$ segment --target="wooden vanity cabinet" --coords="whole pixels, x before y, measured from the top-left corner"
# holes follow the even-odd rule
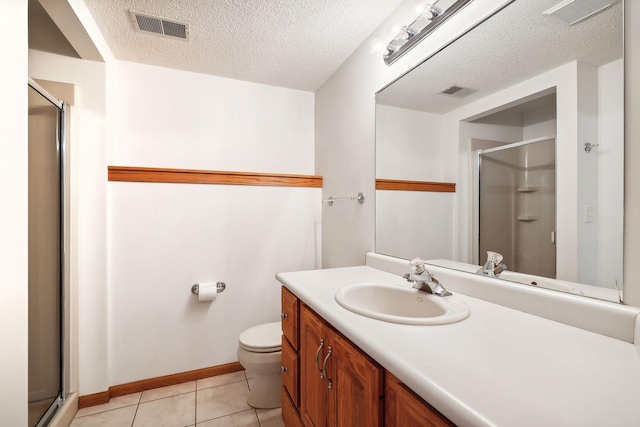
[[[334,426],[348,427],[361,425],[374,427],[383,425],[383,369],[344,337],[335,331],[306,305],[301,302],[300,313],[300,390],[301,394],[300,408],[303,424],[308,427],[317,427]]]
[[[282,287],[282,323],[283,335],[282,358],[283,362],[282,415],[286,427],[328,427],[332,426],[347,427],[361,426],[374,427],[433,427],[454,426],[448,420],[420,398],[353,344],[333,328],[288,290]]]

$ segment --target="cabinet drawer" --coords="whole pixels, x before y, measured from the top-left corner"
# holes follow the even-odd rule
[[[282,367],[283,365],[282,381],[283,385],[288,392],[296,408],[299,406],[299,387],[298,389],[299,379],[298,371],[299,363],[299,357],[291,345],[285,340],[283,340],[282,351]]]
[[[282,326],[282,331],[284,336],[297,351],[298,348],[298,325],[299,303],[298,298],[285,288],[282,286],[282,306],[281,310]]]

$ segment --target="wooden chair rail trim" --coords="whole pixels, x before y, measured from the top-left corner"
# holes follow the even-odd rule
[[[268,173],[224,171],[157,168],[114,166],[108,166],[108,181],[133,182],[168,183],[203,184],[234,185],[267,186],[302,187],[322,188],[322,177],[313,175],[276,174]]]
[[[413,191],[434,192],[456,192],[456,183],[440,182],[414,181],[406,180],[376,179],[376,189],[379,190]]]
[[[111,398],[167,386],[174,385],[196,380],[240,371],[244,369],[238,361],[226,364],[174,374],[143,380],[133,382],[109,387],[108,391],[101,392],[89,395],[79,396],[79,408],[94,406],[100,404],[108,403]]]

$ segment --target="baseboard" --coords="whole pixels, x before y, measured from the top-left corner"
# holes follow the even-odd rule
[[[110,391],[106,391],[83,396],[79,396],[78,401],[78,408],[81,409],[87,407],[108,403],[110,399]]]
[[[79,397],[79,408],[83,408],[93,406],[100,404],[108,403],[111,398],[162,387],[179,384],[200,379],[207,378],[239,371],[244,369],[238,361],[226,364],[159,377],[137,381],[120,385],[112,386],[107,391]]]

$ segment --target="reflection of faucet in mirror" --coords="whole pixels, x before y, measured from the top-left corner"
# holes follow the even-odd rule
[[[477,271],[477,275],[478,274],[486,275],[492,277],[499,277],[501,272],[508,269],[507,268],[506,264],[500,262],[503,260],[503,256],[499,253],[491,251],[487,251],[487,261],[482,268]]]
[[[443,286],[425,267],[425,261],[420,258],[414,258],[410,263],[410,267],[416,274],[412,274],[408,273],[403,276],[408,282],[414,282],[413,288],[442,297],[453,295],[448,291]]]

